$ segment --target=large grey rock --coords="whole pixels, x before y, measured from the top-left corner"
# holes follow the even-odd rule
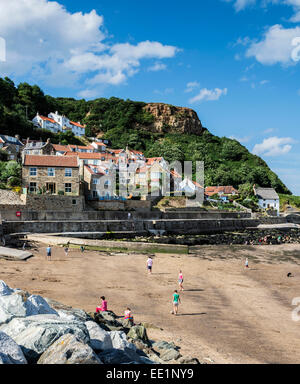
[[[27,361],[21,349],[15,341],[10,337],[3,332],[0,331],[0,364],[27,364]]]
[[[9,294],[11,295],[6,295],[0,296],[0,325],[7,323],[16,317],[25,317],[26,315],[26,307],[24,302],[22,296],[15,294]]]
[[[173,349],[165,349],[164,351],[163,349],[160,355],[160,359],[161,359],[166,362],[173,360],[176,360],[180,358],[181,356],[181,355],[177,350]]]
[[[16,318],[4,326],[0,327],[1,330],[11,336],[22,349],[29,363],[35,363],[43,352],[58,339],[65,334],[73,334],[80,340],[85,343],[89,343],[90,340],[87,328],[83,322],[77,321],[72,321],[64,320],[55,315],[36,315],[24,318]]]
[[[26,309],[26,316],[38,315],[39,314],[49,314],[58,315],[57,311],[56,311],[50,307],[46,300],[42,297],[38,295],[32,295],[30,296],[29,296],[25,303]]]
[[[3,280],[0,280],[0,296],[4,296],[12,294],[15,291],[9,287]]]
[[[37,363],[38,364],[102,364],[101,360],[95,353],[90,346],[84,343],[75,336],[70,334],[67,334],[62,336],[57,340],[42,354]]]
[[[141,325],[134,325],[136,326],[132,326],[127,334],[127,338],[135,340],[141,340],[146,343],[148,343],[149,340],[147,334],[145,327]]]
[[[73,319],[77,318],[76,319],[84,322],[87,321],[91,320],[91,318],[86,312],[81,309],[74,308],[72,307],[48,298],[44,298],[50,306],[52,308],[57,311],[60,317],[68,319],[68,315],[70,319],[73,315]]]
[[[125,350],[125,348],[132,349],[130,350],[136,351],[136,349],[135,345],[129,342],[128,341],[124,332],[120,331],[112,331],[110,332],[109,332],[112,343],[113,348],[116,349],[121,350]]]
[[[85,322],[85,324],[88,330],[90,338],[90,345],[92,349],[97,351],[111,349],[113,348],[112,339],[111,341],[110,333],[101,328],[98,324],[93,321],[87,321],[89,322]]]
[[[189,356],[185,356],[187,357],[182,357],[178,359],[178,363],[181,364],[200,364],[199,360],[196,358],[191,357]]]
[[[112,349],[104,351],[99,354],[98,355],[101,360],[104,364],[143,364],[144,362],[138,354],[131,349],[125,348],[124,350],[116,349]]]

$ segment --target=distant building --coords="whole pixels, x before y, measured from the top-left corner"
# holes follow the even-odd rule
[[[113,166],[109,168],[102,166],[84,165],[83,172],[83,177],[85,185],[85,195],[88,200],[102,200],[109,199],[115,195],[114,191],[115,187],[115,170]]]
[[[279,216],[280,208],[280,200],[279,196],[275,190],[276,189],[270,188],[262,188],[258,187],[257,189],[254,185],[254,192],[256,197],[257,195],[258,199],[258,203],[259,207],[265,210],[270,209],[272,209],[277,212],[278,217]]]
[[[27,140],[22,152],[23,156],[28,155],[55,155],[55,150],[53,144],[51,144],[50,139],[46,139],[48,140],[46,142],[26,139]]]
[[[8,157],[8,160],[15,160],[15,161],[19,159],[22,147],[23,147],[23,143],[21,141],[19,136],[17,134],[15,137],[4,135],[0,135],[0,149],[7,153]]]
[[[73,132],[75,136],[79,136],[80,137],[85,135],[85,128],[80,122],[76,122],[72,121],[65,116],[61,115],[60,116],[57,111],[55,113],[49,112],[48,117],[42,116],[37,113],[37,114],[32,121],[34,125],[40,128],[49,130],[54,133],[62,132],[71,131]]]
[[[22,186],[27,189],[27,193],[37,193],[40,191],[46,191],[50,194],[61,194],[78,196],[80,191],[79,184],[80,186],[79,166],[77,157],[75,156],[35,155],[25,155],[24,157],[22,171]]]
[[[232,186],[210,186],[205,188],[205,195],[209,197],[210,197],[217,194],[221,197],[222,196],[230,196],[230,195],[234,196],[239,194],[238,190],[237,190]]]

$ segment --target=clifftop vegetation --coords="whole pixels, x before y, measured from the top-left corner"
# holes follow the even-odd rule
[[[148,109],[146,103],[119,99],[113,97],[109,99],[100,98],[92,101],[78,100],[71,98],[55,98],[44,94],[42,90],[36,85],[32,86],[26,83],[22,83],[17,86],[8,78],[0,79],[0,133],[10,135],[18,134],[24,138],[28,137],[46,140],[49,136],[52,142],[79,144],[80,140],[69,132],[56,135],[50,132],[35,129],[30,122],[37,112],[47,116],[49,112],[56,111],[67,116],[74,121],[79,121],[87,126],[87,136],[94,136],[99,135],[112,141],[113,148],[124,148],[127,144],[130,148],[143,151],[147,157],[163,156],[167,161],[180,160],[204,161],[206,185],[231,185],[238,187],[243,184],[255,184],[265,187],[273,187],[280,193],[290,194],[289,190],[261,158],[252,154],[238,142],[224,137],[220,138],[211,134],[207,129],[203,128],[195,112],[187,109],[186,116],[184,110],[175,107],[169,108],[177,116],[168,116],[164,122],[164,115],[159,115],[159,125],[157,124],[158,117],[151,113],[153,105]],[[179,122],[185,117],[189,120],[185,130],[179,134]],[[193,124],[197,127],[202,129],[194,129]],[[153,129],[158,125],[160,129]],[[198,134],[186,132],[200,132]]]

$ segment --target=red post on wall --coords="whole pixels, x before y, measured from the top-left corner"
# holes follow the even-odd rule
[[[17,217],[21,217],[21,212],[19,211],[17,211],[16,214]]]

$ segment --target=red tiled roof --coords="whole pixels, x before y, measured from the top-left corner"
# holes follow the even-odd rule
[[[150,165],[157,161],[160,161],[164,158],[160,157],[154,157],[152,158],[148,158],[146,159],[146,163]]]
[[[70,124],[77,126],[81,128],[86,128],[84,126],[78,123],[71,121],[70,120]]]
[[[100,160],[102,156],[101,153],[97,153],[79,152],[67,152],[63,155],[69,157],[71,156],[76,157],[77,157],[81,159],[98,159]]]
[[[49,121],[55,124],[57,124],[55,120],[51,118],[40,115],[38,116],[43,120]]]
[[[215,194],[221,193],[226,194],[238,193],[238,191],[234,188],[231,186],[211,186],[205,188],[205,194],[209,196],[211,196]]]
[[[94,144],[96,144],[98,146],[103,146],[107,147],[108,146],[104,143],[94,142]]]
[[[25,158],[24,162],[24,166],[43,166],[62,167],[78,167],[78,162],[76,157],[55,156],[51,155],[26,155]]]
[[[64,151],[65,152],[69,151],[69,147],[67,145],[53,144],[53,146],[55,150],[60,152]]]

